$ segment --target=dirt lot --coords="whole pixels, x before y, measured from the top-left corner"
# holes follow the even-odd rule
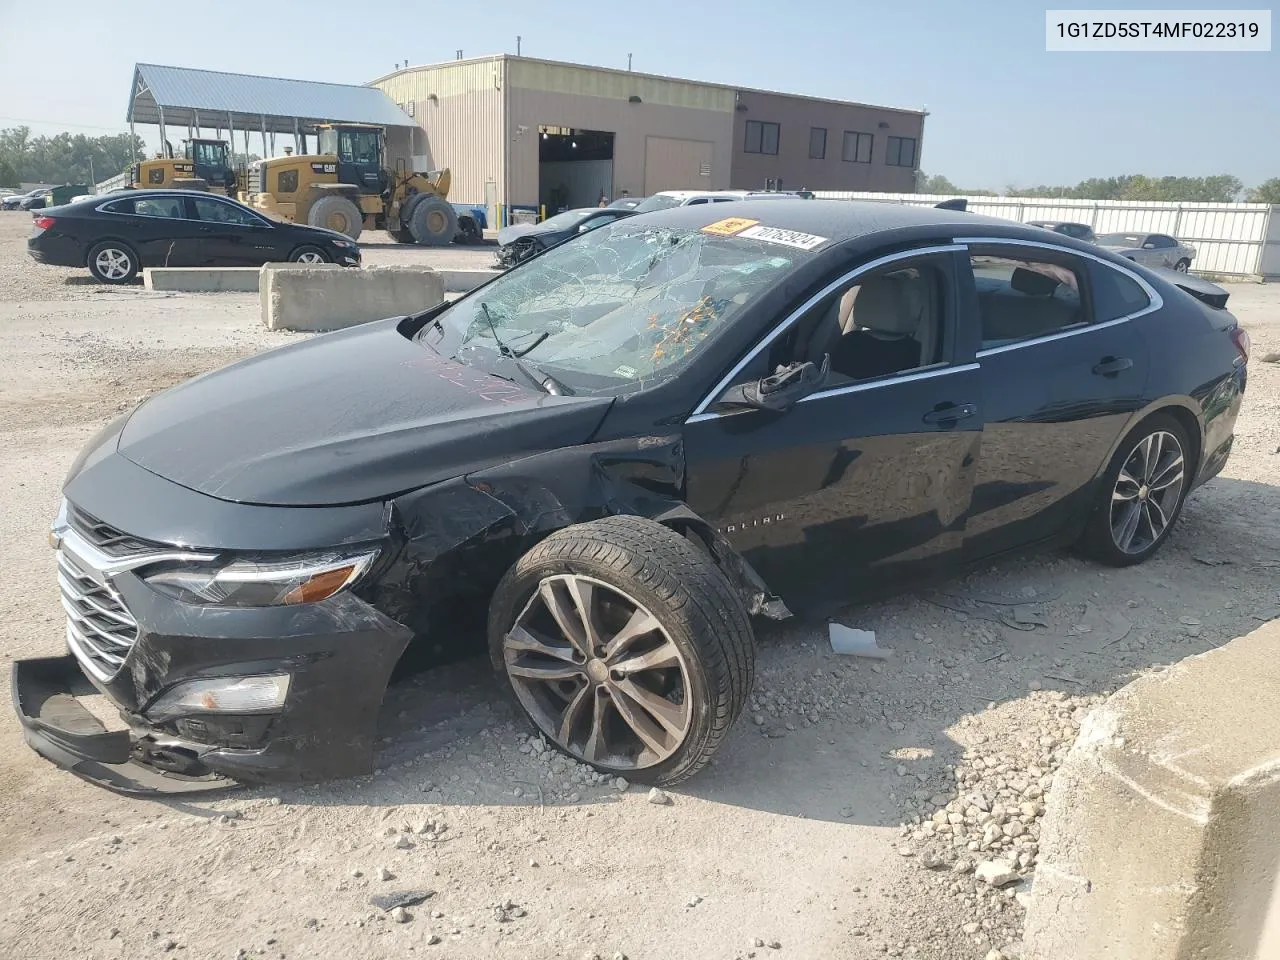
[[[525,736],[479,661],[439,670],[393,690],[385,711],[387,742],[374,778],[301,789],[250,791],[215,802],[143,802],[117,797],[60,772],[25,748],[6,693],[0,695],[0,938],[6,955],[25,958],[264,957],[632,958],[984,958],[996,947],[1016,956],[1024,893],[1033,876],[1041,804],[1055,767],[1089,704],[1140,673],[1216,646],[1280,613],[1280,366],[1256,359],[1280,348],[1280,288],[1237,284],[1231,304],[1253,335],[1255,361],[1234,455],[1223,476],[1193,496],[1172,539],[1150,564],[1118,572],[1058,554],[1010,560],[954,580],[842,612],[842,623],[873,629],[895,655],[883,662],[834,656],[821,623],[762,629],[754,700],[712,768],[659,803],[548,754]],[[25,257],[26,214],[0,214],[0,493],[0,539],[9,572],[0,584],[3,660],[62,651],[62,621],[45,534],[64,472],[81,443],[115,412],[182,378],[291,339],[260,328],[255,296],[157,294],[91,285],[85,272],[35,267]],[[415,889],[435,892],[398,919],[369,904],[370,895]],[[972,866],[998,856],[1019,869],[1022,879],[1000,890],[974,878]],[[1044,624],[1020,631],[1000,621],[1005,603],[972,604],[972,597],[1023,602]],[[486,257],[486,250],[433,252],[375,247],[368,257]]]

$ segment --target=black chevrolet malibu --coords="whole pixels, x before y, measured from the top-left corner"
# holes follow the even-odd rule
[[[87,267],[99,281],[116,284],[131,282],[142,267],[257,266],[270,262],[333,263],[350,267],[360,264],[359,246],[347,236],[334,231],[270,218],[238,202],[220,196],[184,190],[126,190],[49,209],[35,215],[27,249],[35,261],[51,265]]]
[[[753,675],[752,619],[833,607],[867,590],[1035,544],[1072,541],[1103,564],[1126,565],[1147,559],[1167,538],[1189,491],[1222,470],[1245,385],[1248,341],[1212,284],[1162,275],[1069,238],[961,212],[830,201],[785,201],[678,208],[624,220],[549,251],[450,304],[337,332],[253,357],[163,392],[101,431],[72,464],[53,531],[68,655],[14,664],[15,700],[29,743],[48,759],[113,788],[140,792],[206,789],[221,783],[325,778],[369,772],[379,710],[392,670],[415,638],[484,636],[499,679],[532,724],[560,749],[604,771],[669,784],[695,773],[714,754],[749,696]],[[98,690],[117,705],[124,724],[108,731],[75,697]]]

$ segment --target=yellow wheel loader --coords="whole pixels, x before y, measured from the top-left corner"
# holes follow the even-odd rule
[[[357,240],[363,229],[386,229],[397,242],[436,246],[451,244],[460,229],[457,211],[446,200],[451,180],[448,169],[429,174],[386,169],[383,164],[384,131],[382,127],[357,124],[327,124],[318,126],[318,154],[272,158],[254,163],[249,169],[247,199],[251,206],[291,221],[328,228]],[[475,223],[462,225],[464,235],[480,234]]]
[[[217,193],[234,198],[244,187],[231,162],[229,145],[221,140],[194,139],[183,141],[183,157],[175,157],[171,146],[166,142],[164,155],[135,163],[132,172],[132,187],[137,188],[165,188],[188,189]]]

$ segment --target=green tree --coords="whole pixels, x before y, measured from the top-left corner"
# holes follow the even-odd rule
[[[16,170],[6,159],[0,159],[0,187],[4,187],[17,188],[20,184],[20,179]]]
[[[1272,177],[1259,185],[1248,190],[1246,197],[1249,202],[1276,204],[1280,204],[1280,177]]]

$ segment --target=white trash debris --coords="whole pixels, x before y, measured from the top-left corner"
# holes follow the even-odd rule
[[[893,653],[892,649],[878,647],[874,631],[851,628],[832,621],[829,625],[829,636],[832,649],[837,654],[876,659],[889,659]]]

